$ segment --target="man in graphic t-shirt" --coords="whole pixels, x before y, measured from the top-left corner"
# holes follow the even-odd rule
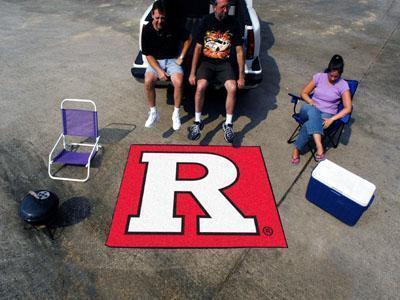
[[[183,75],[183,70],[181,65],[191,43],[191,38],[189,34],[186,30],[181,28],[177,30],[166,23],[166,9],[162,2],[157,1],[153,4],[152,11],[152,21],[145,25],[142,34],[142,53],[145,55],[149,65],[146,69],[144,83],[147,100],[150,110],[148,118],[144,127],[153,127],[159,120],[159,114],[156,108],[156,102],[155,83],[158,79],[164,81],[171,80],[174,87],[174,110],[172,117],[173,129],[178,130],[181,126],[179,111],[182,97]],[[183,43],[182,51],[179,51],[181,43]]]
[[[238,23],[234,17],[228,15],[229,9],[229,0],[216,0],[213,5],[214,11],[213,13],[203,18],[199,28],[196,44],[193,56],[192,65],[189,81],[191,85],[197,84],[195,96],[195,122],[189,129],[189,139],[194,140],[198,139],[204,126],[201,117],[205,91],[210,81],[215,80],[225,86],[227,92],[226,105],[226,120],[223,124],[224,137],[227,142],[232,143],[234,138],[234,134],[232,122],[233,115],[236,99],[236,90],[244,87],[244,62],[243,43]],[[231,62],[233,50],[236,50],[236,58],[238,65],[239,72],[237,81]],[[198,61],[202,61],[201,62],[197,70]]]

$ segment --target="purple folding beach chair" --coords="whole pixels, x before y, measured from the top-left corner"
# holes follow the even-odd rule
[[[91,100],[77,99],[64,99],[61,104],[61,108],[63,132],[60,135],[49,156],[48,173],[51,179],[83,182],[87,181],[90,175],[90,164],[97,152],[100,146],[99,143],[97,111],[95,103]],[[87,170],[87,174],[85,178],[77,178],[59,177],[52,174],[51,170],[52,164],[58,164],[84,166]],[[72,105],[86,106],[90,105],[92,109],[64,108],[68,102],[70,107]],[[83,138],[95,140],[95,143],[73,142],[72,141],[78,138],[83,139]],[[62,139],[63,148],[59,153],[53,156],[54,152]],[[81,147],[89,150],[86,151],[79,151]]]

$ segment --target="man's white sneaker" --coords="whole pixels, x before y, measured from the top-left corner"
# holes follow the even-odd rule
[[[179,114],[175,113],[173,113],[172,116],[173,126],[172,124],[173,130],[175,130],[176,131],[180,129],[181,125],[180,117]]]
[[[160,119],[160,117],[158,112],[157,110],[153,112],[150,111],[149,114],[148,112],[149,116],[145,124],[146,129],[147,128],[150,128],[154,126]]]

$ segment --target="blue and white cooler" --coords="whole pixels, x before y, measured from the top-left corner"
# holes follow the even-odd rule
[[[346,224],[351,226],[355,225],[363,213],[366,211],[373,201],[375,189],[375,185],[360,177],[354,174],[340,166],[326,159],[318,164],[318,165],[313,171],[307,188],[306,197],[308,200],[332,215]]]

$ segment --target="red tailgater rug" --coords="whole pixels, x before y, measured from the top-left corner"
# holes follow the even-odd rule
[[[274,199],[260,147],[203,146],[161,145],[132,145],[129,154],[106,246],[113,247],[156,248],[229,248],[252,247],[287,247],[286,241]]]

